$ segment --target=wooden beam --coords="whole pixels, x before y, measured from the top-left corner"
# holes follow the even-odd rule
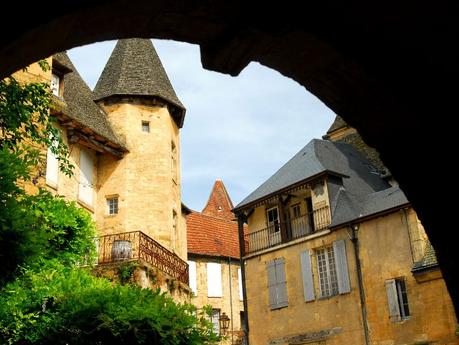
[[[113,156],[117,159],[121,159],[124,155],[121,151],[114,149],[104,144],[99,142],[93,138],[85,134],[78,131],[72,130],[68,130],[68,139],[71,144],[78,143],[82,145],[92,149],[98,152],[107,153]]]

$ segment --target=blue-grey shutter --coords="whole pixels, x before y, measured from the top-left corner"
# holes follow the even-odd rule
[[[277,306],[278,308],[288,306],[288,301],[287,286],[285,270],[285,260],[282,258],[275,260],[277,287]]]
[[[315,296],[314,289],[312,272],[310,255],[310,251],[306,250],[300,254],[301,266],[303,284],[304,294],[304,298],[305,302],[315,300]]]
[[[386,291],[388,300],[389,314],[390,319],[392,322],[396,322],[401,320],[400,310],[398,301],[397,292],[396,282],[395,279],[390,279],[385,281]]]
[[[334,242],[333,241],[333,246],[335,258],[337,278],[338,282],[338,293],[342,294],[350,292],[350,284],[345,246],[345,240],[339,240]]]
[[[275,260],[274,260],[267,263],[268,283],[269,297],[269,301],[271,309],[273,309],[277,308],[277,291],[276,293],[277,284],[276,277]]]

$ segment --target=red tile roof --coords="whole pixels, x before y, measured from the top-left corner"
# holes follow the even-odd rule
[[[205,255],[230,257],[238,259],[240,258],[238,231],[237,222],[207,215],[194,211],[186,216],[187,222],[188,253]]]
[[[233,209],[233,204],[223,183],[222,180],[216,180],[213,187],[206,205],[202,211],[202,214],[209,215],[216,217],[223,218],[229,220],[234,220],[235,217],[231,210]]]

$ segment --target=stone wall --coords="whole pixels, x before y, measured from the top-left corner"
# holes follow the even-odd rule
[[[231,259],[231,276],[230,273],[230,267],[228,259],[210,258],[197,257],[190,255],[189,260],[196,261],[197,292],[191,300],[191,303],[200,308],[207,305],[211,305],[215,309],[220,309],[221,313],[225,312],[231,320],[228,332],[228,338],[220,343],[223,344],[231,344],[231,328],[235,334],[233,336],[235,343],[240,334],[241,327],[240,316],[240,312],[244,310],[243,302],[240,296],[238,273],[240,266],[239,260]],[[221,263],[222,272],[222,297],[208,297],[207,276],[207,262]]]

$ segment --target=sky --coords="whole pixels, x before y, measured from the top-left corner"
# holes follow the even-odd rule
[[[222,179],[235,206],[240,202],[274,173],[313,138],[321,138],[333,122],[335,114],[318,99],[299,84],[275,71],[253,61],[238,76],[234,77],[203,69],[200,59],[199,46],[175,41],[153,40],[154,45],[178,97],[187,109],[184,125],[181,131],[181,172],[182,202],[190,208],[199,211],[203,209],[208,199],[212,187],[216,179]],[[117,41],[107,41],[69,50],[68,55],[87,84],[93,89]]]

